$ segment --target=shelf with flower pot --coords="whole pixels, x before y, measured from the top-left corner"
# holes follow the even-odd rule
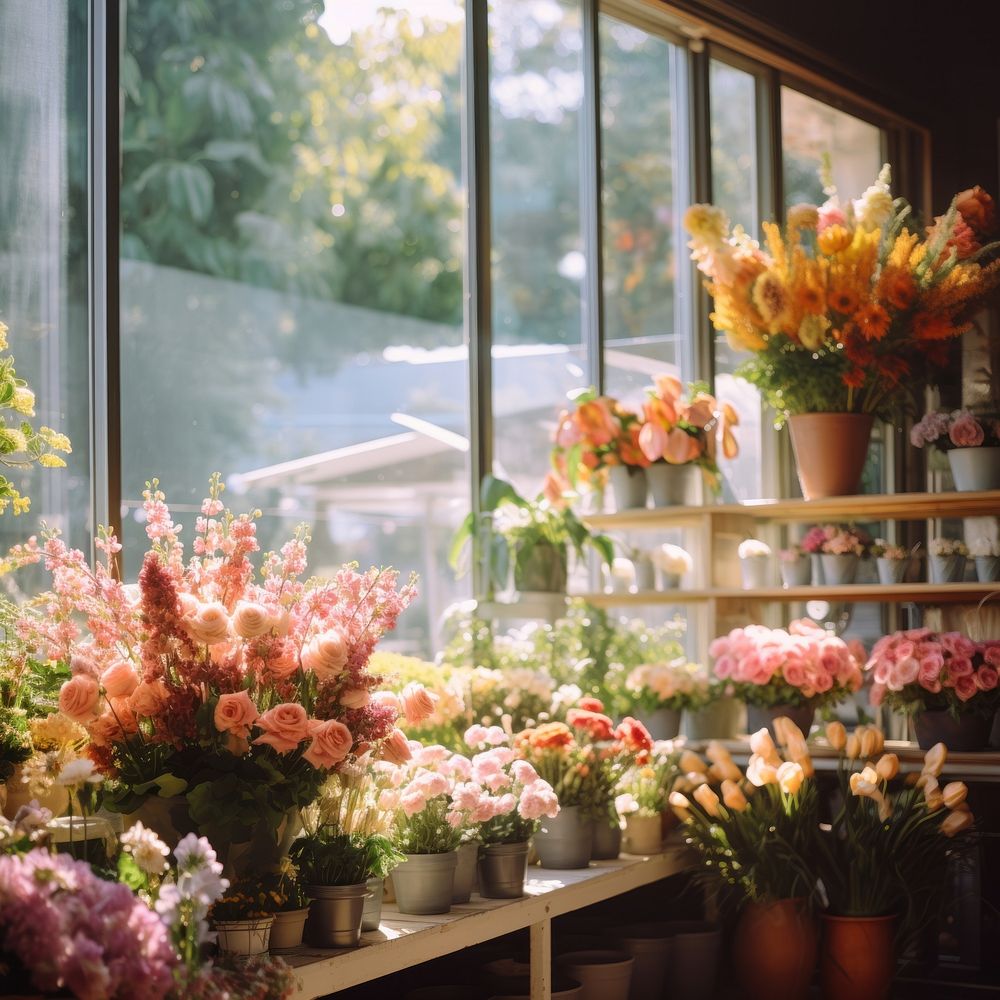
[[[525,928],[531,928],[533,997],[548,995],[541,991],[551,972],[550,925],[552,919],[690,869],[694,857],[678,841],[661,853],[642,858],[631,857],[591,863],[588,868],[573,870],[530,869],[522,899],[484,899],[474,894],[470,903],[454,906],[448,914],[413,916],[401,914],[395,905],[385,904],[379,931],[362,934],[360,948],[328,950],[305,947],[282,956],[297,974],[293,1000],[306,1000],[327,995]]]

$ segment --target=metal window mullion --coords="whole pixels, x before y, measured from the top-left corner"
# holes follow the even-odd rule
[[[464,271],[464,323],[468,347],[468,380],[471,510],[479,514],[481,483],[492,470],[493,441],[492,398],[492,309],[489,90],[489,41],[488,4],[483,0],[471,0],[466,4],[465,53],[463,72],[463,175],[466,198],[465,226],[466,248]],[[480,578],[474,581],[474,596],[478,597],[489,592],[489,572],[477,539],[474,544],[474,567]]]
[[[89,123],[90,168],[88,181],[90,209],[89,245],[90,325],[89,333],[91,466],[92,532],[102,523],[121,536],[121,479],[120,346],[119,257],[120,131],[119,58],[124,12],[118,0],[90,1]]]
[[[602,394],[605,390],[604,339],[604,297],[603,202],[599,22],[598,0],[582,0],[583,53],[583,108],[580,151],[582,215],[586,265],[582,307],[583,342],[587,356],[587,368],[591,382]]]

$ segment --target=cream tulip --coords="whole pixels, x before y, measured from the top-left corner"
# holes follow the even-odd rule
[[[746,775],[748,780],[754,785],[758,787],[777,783],[777,769],[759,756],[753,755],[748,763]]]
[[[792,760],[801,767],[803,773],[806,778],[812,778],[815,774],[815,769],[810,755],[807,753],[801,756],[792,755]]]
[[[767,763],[775,768],[779,766],[781,762],[768,728],[764,727],[750,736],[750,746],[752,753],[760,757]]]
[[[940,829],[943,834],[948,837],[952,837],[970,828],[973,824],[974,818],[971,812],[963,810],[957,810],[949,813],[944,819],[941,824]]]
[[[786,743],[786,755],[791,759],[797,759],[801,757],[809,755],[809,748],[806,740],[796,728],[795,732],[789,734]]]
[[[845,726],[840,721],[835,721],[827,724],[825,731],[826,738],[832,749],[838,752],[842,751],[845,747],[847,742],[847,735]]]
[[[722,782],[721,788],[723,801],[727,808],[737,812],[741,812],[748,808],[749,804],[748,800],[739,785],[732,781],[727,779]]]
[[[774,729],[780,743],[784,746],[789,748],[794,744],[805,743],[805,737],[800,727],[789,718],[782,716],[774,720]]]
[[[953,810],[965,802],[969,790],[963,781],[954,781],[945,785],[942,791],[944,803],[949,809]]]
[[[689,771],[685,776],[689,789],[693,790],[708,784],[708,779],[705,774],[695,771]]]
[[[732,760],[730,752],[722,743],[717,740],[712,740],[708,744],[705,750],[705,756],[714,764],[721,765]]]
[[[875,768],[878,775],[883,781],[889,782],[899,774],[899,760],[897,755],[893,753],[885,753],[878,761]]]
[[[861,757],[870,758],[879,752],[879,731],[871,727],[865,727],[860,738],[860,743]]]
[[[857,732],[853,732],[847,737],[845,745],[845,753],[847,758],[851,760],[857,760],[861,755],[861,745],[860,738]]]
[[[717,817],[720,815],[719,809],[720,801],[717,795],[708,784],[704,784],[697,787],[693,794],[695,800],[710,817]]]
[[[676,791],[672,791],[668,798],[668,802],[675,815],[683,822],[685,822],[691,819],[690,802],[686,796]]]
[[[937,743],[925,754],[923,772],[931,774],[936,777],[940,776],[947,758],[947,748],[944,743]]]
[[[861,777],[863,781],[873,785],[877,785],[879,781],[879,776],[876,769],[871,763],[867,763],[861,772]]]
[[[782,792],[793,796],[799,791],[805,776],[802,767],[794,761],[790,761],[781,764],[776,773],[777,780]]]
[[[681,755],[678,763],[681,770],[685,772],[694,772],[705,773],[708,767],[699,755],[690,750],[685,750]]]

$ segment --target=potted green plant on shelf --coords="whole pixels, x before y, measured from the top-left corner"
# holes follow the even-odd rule
[[[957,491],[1000,490],[1000,419],[991,414],[975,414],[967,409],[950,412],[930,411],[912,427],[910,434],[911,443],[918,449],[928,445],[946,453]]]
[[[985,536],[979,536],[969,544],[969,554],[974,559],[977,577],[980,582],[995,582],[1000,581],[1000,542]]]
[[[613,544],[606,536],[591,533],[575,515],[558,486],[528,501],[508,482],[488,475],[482,482],[480,511],[469,513],[454,535],[449,555],[449,563],[457,570],[462,553],[468,544],[484,562],[489,593],[505,588],[512,564],[514,587],[518,592],[565,593],[568,573],[568,553],[571,547],[582,559],[588,546],[597,552],[603,564],[610,565],[614,557]]]
[[[650,855],[661,851],[663,836],[663,817],[669,808],[668,800],[679,772],[679,754],[655,745],[639,759],[634,759],[619,777],[616,787],[615,810],[624,823],[623,850],[632,855]]]
[[[895,585],[903,582],[906,572],[914,553],[902,546],[890,543],[883,539],[879,538],[869,547],[869,553],[876,561],[879,583],[883,585]]]
[[[305,926],[309,911],[310,898],[305,891],[294,866],[287,860],[279,872],[262,875],[260,880],[263,888],[271,893],[275,903],[274,920],[271,929],[269,950],[273,952],[290,951],[302,944]]]
[[[871,675],[870,701],[875,706],[885,705],[912,717],[918,745],[925,750],[942,741],[952,750],[973,751],[986,749],[993,720],[1000,702],[998,675],[1000,668],[1000,641],[977,642],[958,632],[937,633],[925,628],[894,632],[875,643],[864,670]]]
[[[724,211],[710,205],[693,205],[684,216],[693,256],[714,300],[713,324],[734,350],[751,352],[736,374],[758,387],[780,423],[789,422],[803,495],[808,499],[855,492],[863,468],[873,419],[893,420],[912,408],[916,394],[946,367],[948,342],[970,328],[971,318],[1000,281],[992,199],[978,188],[957,194],[946,214],[925,232],[912,221],[910,205],[891,196],[889,164],[859,199],[842,203],[832,183],[828,161],[822,173],[827,200],[821,205],[796,205],[789,209],[784,229],[774,222],[763,223],[765,239],[759,246],[739,226],[732,230]]]

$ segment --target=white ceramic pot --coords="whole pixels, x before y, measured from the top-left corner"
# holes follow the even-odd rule
[[[956,448],[948,451],[947,455],[957,491],[1000,490],[1000,447],[977,447],[975,448]]]
[[[770,559],[766,556],[754,556],[740,559],[740,563],[742,586],[744,590],[754,590],[766,588],[770,581]]]
[[[928,558],[931,583],[942,584],[962,582],[965,574],[966,557],[961,555],[950,555],[946,556],[931,554]]]
[[[217,934],[217,943],[220,951],[227,954],[250,957],[266,953],[269,948],[271,930],[274,920],[273,915],[269,917],[253,920],[216,921],[213,926]]]
[[[269,950],[275,953],[292,950],[302,944],[305,924],[309,914],[309,906],[297,910],[281,911],[275,914],[270,934],[270,941]]]
[[[848,585],[855,582],[859,561],[859,556],[852,554],[834,554],[822,553],[821,558],[825,585],[829,586]]]
[[[786,588],[810,585],[812,576],[812,567],[810,557],[803,555],[792,561],[779,560],[779,567],[783,586]]]

